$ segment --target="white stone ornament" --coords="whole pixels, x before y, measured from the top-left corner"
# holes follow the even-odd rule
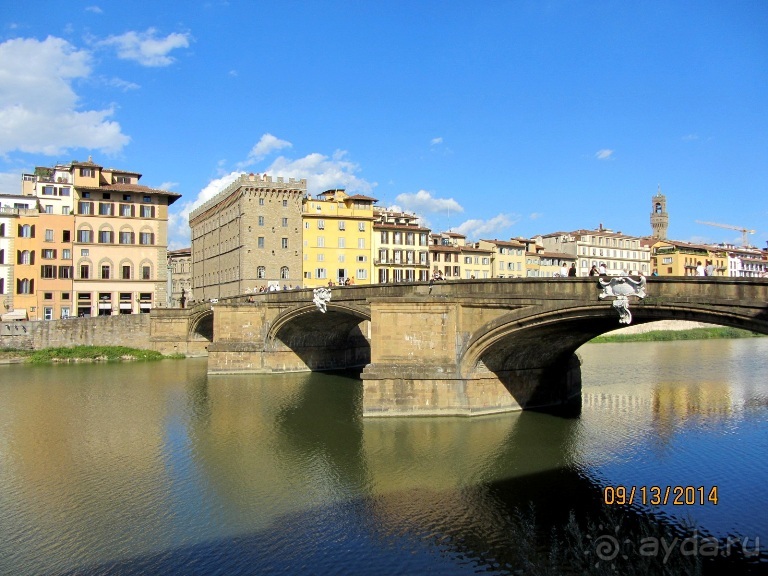
[[[646,280],[644,276],[640,276],[638,281],[628,276],[620,276],[618,277],[613,277],[607,282],[600,278],[599,283],[602,290],[598,297],[602,299],[613,296],[615,299],[612,304],[620,316],[619,323],[626,324],[630,324],[633,319],[629,310],[629,296],[635,296],[642,299],[646,296],[645,290]]]
[[[331,289],[323,287],[313,289],[313,302],[322,313],[325,313],[327,310],[327,304],[331,299]]]

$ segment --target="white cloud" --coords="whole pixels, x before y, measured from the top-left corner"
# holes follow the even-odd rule
[[[443,142],[443,138],[441,137],[435,137],[437,138],[433,138],[430,142],[430,144],[434,146],[435,145],[442,144]]]
[[[245,161],[238,163],[237,167],[241,169],[250,166],[262,160],[272,152],[293,146],[290,142],[280,139],[269,133],[265,133],[250,151]]]
[[[542,213],[536,212],[529,214],[529,219],[534,220],[536,220],[544,216],[544,214]]]
[[[608,149],[601,149],[596,152],[595,157],[599,160],[606,160],[611,158],[614,152],[614,150]]]
[[[93,5],[85,8],[85,11],[97,14],[101,14],[104,12],[103,11],[99,6]]]
[[[21,194],[21,181],[20,172],[5,172],[0,174],[0,194]]]
[[[347,152],[338,150],[330,157],[316,152],[295,160],[279,156],[266,171],[266,173],[284,177],[307,178],[308,193],[315,194],[331,188],[343,188],[352,193],[361,193],[370,194],[376,185],[358,177],[355,173],[360,170],[358,165],[346,159]]]
[[[115,47],[119,58],[134,61],[143,66],[152,67],[168,66],[174,62],[174,58],[169,55],[172,50],[180,48],[187,48],[190,43],[190,35],[186,33],[172,33],[164,37],[158,37],[157,32],[153,27],[144,32],[130,31],[118,36],[113,35],[104,40],[97,42],[97,46]]]
[[[684,141],[695,141],[699,139],[699,138],[698,134],[687,134],[682,137],[683,142]]]
[[[483,238],[487,238],[494,237],[512,226],[520,220],[520,216],[511,214],[499,214],[488,220],[475,219],[471,219],[464,222],[454,229],[455,231],[468,237],[468,239],[477,240]]]
[[[403,206],[406,210],[417,213],[448,213],[446,212],[460,213],[464,211],[463,207],[456,201],[452,198],[448,199],[436,198],[429,192],[424,190],[420,190],[415,193],[403,193],[398,195],[395,199],[396,202]]]
[[[169,213],[168,222],[169,249],[177,249],[191,246],[191,232],[189,226],[189,215],[196,208],[223,190],[240,176],[242,172],[236,171],[219,178],[212,180],[200,191],[195,199],[182,204],[179,210]]]
[[[178,186],[180,184],[177,182],[164,182],[157,186],[158,189],[162,190],[169,191]]]
[[[0,155],[13,150],[50,155],[58,155],[69,149],[80,147],[96,149],[109,153],[119,152],[129,141],[117,122],[108,120],[114,109],[98,110],[78,110],[78,97],[72,87],[73,81],[89,77],[91,73],[91,57],[89,52],[76,49],[65,40],[50,36],[41,42],[36,39],[13,39],[0,44]]]

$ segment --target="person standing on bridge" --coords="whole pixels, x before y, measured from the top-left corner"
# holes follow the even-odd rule
[[[577,275],[577,271],[575,262],[574,264],[573,262],[569,270],[568,271],[568,276],[571,277],[576,277]]]
[[[567,277],[568,275],[568,270],[567,263],[563,262],[560,269],[560,277]]]
[[[705,276],[705,271],[704,266],[703,266],[701,261],[697,261],[696,272],[696,276]]]

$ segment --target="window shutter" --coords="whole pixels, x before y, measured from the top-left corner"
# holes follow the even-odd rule
[[[35,225],[32,225],[31,228],[31,237],[34,238],[35,236]]]
[[[30,260],[29,264],[33,265],[35,262],[35,252],[33,249],[30,253]]]

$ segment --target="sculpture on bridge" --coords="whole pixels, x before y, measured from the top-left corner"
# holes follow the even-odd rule
[[[325,313],[327,310],[327,304],[331,299],[331,292],[330,288],[320,287],[313,290],[313,302],[322,313]]]
[[[619,322],[623,324],[630,324],[633,319],[629,310],[629,296],[635,296],[642,299],[646,296],[645,290],[646,280],[644,276],[640,276],[639,280],[635,280],[628,276],[622,276],[618,277],[613,277],[607,282],[600,278],[599,283],[602,290],[598,297],[601,299],[611,296],[616,297],[612,304],[619,314]]]

